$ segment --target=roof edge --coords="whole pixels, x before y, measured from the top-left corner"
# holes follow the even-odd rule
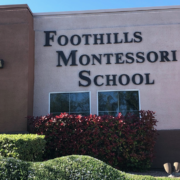
[[[11,5],[0,5],[0,10],[9,9],[18,9],[21,8],[19,9],[26,8],[27,8],[33,17],[33,14],[31,10],[27,4],[13,4]]]
[[[113,9],[109,9],[95,10],[91,10],[75,11],[68,11],[56,12],[34,13],[33,14],[34,17],[39,16],[46,16],[50,15],[48,16],[61,15],[65,15],[82,14],[90,14],[97,13],[95,14],[100,13],[108,13],[123,12],[127,12],[132,11],[130,12],[137,11],[143,11],[158,10],[175,9],[180,9],[180,5],[176,5],[178,6],[163,6],[147,7],[131,8],[127,8]]]

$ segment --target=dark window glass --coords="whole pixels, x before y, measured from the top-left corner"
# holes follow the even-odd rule
[[[99,112],[99,115],[110,115],[116,117],[117,116],[117,112],[113,112],[103,111],[105,112],[101,111],[103,112]]]
[[[89,93],[87,92],[83,93],[54,93],[50,94],[50,113],[53,113],[54,115],[58,115],[65,112],[70,114],[74,114],[89,115],[90,113],[89,97]]]
[[[71,93],[70,96],[70,111],[73,112],[80,112],[89,111],[90,107],[89,106],[89,93]]]
[[[99,92],[98,94],[99,110],[100,111],[118,111],[118,92]]]
[[[138,114],[139,108],[139,96],[138,91],[113,91],[111,92],[98,92],[98,107],[99,115],[109,115],[118,116],[116,115],[120,112],[125,116],[128,114],[126,113]]]
[[[67,93],[52,93],[54,94],[50,94],[50,112],[53,113],[60,114],[58,113],[65,112],[69,112],[69,94]]]
[[[130,111],[135,110],[139,110],[139,101],[138,92],[136,91],[122,91],[118,93],[119,95],[119,110],[128,110]]]

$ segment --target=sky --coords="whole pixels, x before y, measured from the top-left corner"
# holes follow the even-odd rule
[[[33,13],[47,12],[51,12],[72,11],[93,10],[104,9],[112,9],[127,8],[144,7],[165,6],[169,6],[180,5],[180,0],[0,0],[0,5],[24,4],[28,4],[28,5]]]

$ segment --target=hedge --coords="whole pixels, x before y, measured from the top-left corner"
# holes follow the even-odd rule
[[[41,161],[43,156],[44,151],[46,142],[44,138],[46,136],[42,135],[28,134],[8,135],[10,134],[1,134],[0,137],[0,155],[6,157],[12,157],[23,160],[28,161]]]
[[[140,116],[134,116],[130,114],[125,118],[119,113],[118,117],[106,116],[100,116],[92,115],[83,117],[79,115],[68,115],[67,113],[63,113],[58,116],[49,115],[41,117],[28,117],[29,127],[29,131],[32,133],[36,133],[40,135],[44,135],[47,142],[46,146],[45,157],[46,159],[50,159],[63,156],[75,154],[84,155],[89,155],[96,158],[101,160],[118,169],[125,170],[144,170],[150,168],[152,161],[154,157],[154,147],[157,134],[155,127],[157,121],[155,118],[155,113],[151,111],[140,111]]]
[[[114,168],[101,161],[91,157],[87,156],[71,155],[73,156],[68,156],[54,159],[52,160],[41,162],[28,162],[19,160],[12,158],[8,158],[0,157],[0,180],[30,180],[30,179],[37,180],[74,180],[78,179],[91,180],[106,180],[104,179],[111,180],[154,180],[159,179],[168,180],[172,178],[157,178],[150,176],[142,176],[125,173]]]

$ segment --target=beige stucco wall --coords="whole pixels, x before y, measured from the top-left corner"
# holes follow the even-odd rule
[[[99,11],[95,11],[56,13],[34,14],[35,42],[35,58],[34,103],[34,115],[45,115],[49,113],[49,92],[63,92],[86,91],[91,92],[91,114],[97,114],[97,91],[104,90],[128,90],[135,89],[140,91],[140,105],[142,110],[152,110],[156,112],[158,123],[158,130],[167,129],[180,129],[180,95],[179,91],[180,87],[179,79],[180,75],[180,45],[179,41],[180,27],[180,6],[175,7],[149,8]],[[172,59],[171,51],[176,49],[176,56],[178,61],[160,62],[160,58],[156,63],[150,63],[146,59],[144,63],[120,64],[115,64],[115,57],[111,58],[111,65],[107,65],[105,56],[102,59],[102,64],[91,65],[92,61],[88,66],[82,66],[78,61],[79,57],[83,54],[91,55],[91,54],[120,53],[126,53],[131,52],[135,54],[138,52],[143,52],[146,54],[151,51],[156,51],[160,57],[159,51],[167,51],[170,53],[169,58]],[[86,34],[118,33],[121,37],[124,32],[128,32],[131,37],[137,31],[141,32],[143,40],[139,43],[106,44],[102,45],[93,45],[93,37],[90,41],[90,45],[84,45],[84,37],[80,45],[74,46],[69,43],[65,46],[58,45],[57,38],[61,35],[65,35],[69,38],[75,34],[79,35]],[[156,82],[152,85],[145,85],[145,83],[139,85],[135,85],[131,82],[125,86],[120,85],[117,80],[117,86],[104,86],[99,87],[93,84],[93,78],[97,75],[117,74],[118,78],[120,74],[126,74],[131,77],[137,73],[144,75],[144,73],[150,73],[150,78]],[[58,59],[57,51],[63,51],[67,58],[72,50],[77,50],[77,61],[78,66],[65,66],[62,62],[62,67],[56,67]],[[90,86],[80,88],[78,84],[80,80],[78,73],[83,70],[91,71],[91,77],[92,82]],[[52,47],[44,47],[45,41],[45,35],[44,31],[55,31],[58,33],[54,37],[54,42],[51,41]],[[105,79],[99,79],[99,82],[105,82]],[[82,83],[86,83],[81,80]]]

